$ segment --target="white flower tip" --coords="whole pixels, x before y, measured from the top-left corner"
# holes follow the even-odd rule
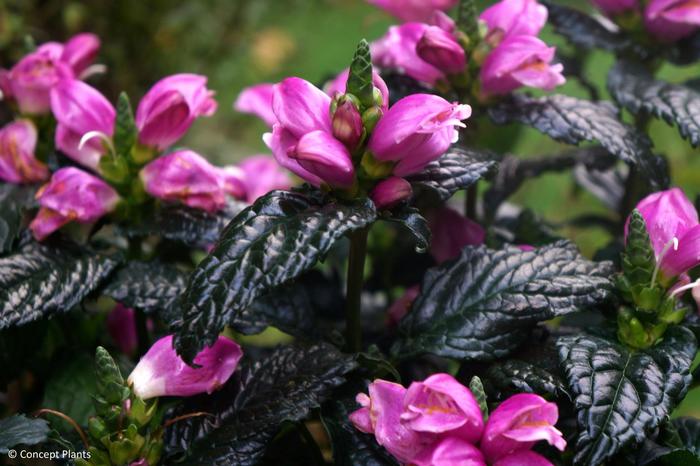
[[[672,240],[673,242],[673,247],[674,251],[677,251],[679,247],[679,242],[678,238],[674,236]]]
[[[104,74],[107,72],[107,66],[103,64],[94,64],[87,67],[79,76],[79,80],[86,80],[93,76]]]

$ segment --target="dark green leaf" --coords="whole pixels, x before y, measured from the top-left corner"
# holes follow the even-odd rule
[[[273,191],[242,212],[227,226],[210,255],[202,261],[192,275],[183,299],[183,314],[181,320],[175,322],[175,346],[186,361],[190,362],[205,345],[211,345],[225,324],[234,320],[236,315],[247,308],[259,296],[305,272],[315,265],[345,233],[364,227],[375,221],[377,213],[372,202],[367,199],[350,204],[326,202],[314,194],[307,195],[300,192]]]
[[[47,421],[40,419],[28,418],[21,414],[0,420],[0,454],[5,454],[11,449],[19,445],[35,445],[47,441],[50,429]]]
[[[416,241],[416,252],[425,253],[430,245],[431,237],[431,232],[426,219],[421,214],[419,210],[414,207],[405,206],[390,213],[386,220],[400,224],[408,230],[412,234]]]
[[[290,346],[281,348],[257,363],[242,377],[242,388],[226,412],[226,416],[216,419],[216,428],[208,420],[209,426],[203,430],[210,432],[193,446],[187,464],[193,466],[254,465],[264,453],[266,446],[279,429],[281,423],[300,421],[308,417],[311,410],[320,407],[320,403],[338,386],[345,381],[344,375],[356,367],[353,358],[342,354],[332,346],[323,343],[305,348]]]
[[[660,425],[684,396],[691,382],[689,370],[697,349],[697,344],[693,333],[683,327],[675,327],[668,330],[662,341],[653,348],[634,352],[617,342],[594,336],[582,335],[561,337],[557,344],[571,392],[574,396],[580,430],[576,448],[576,464],[587,465],[599,465],[616,454],[622,447],[633,442],[642,442],[652,430]]]
[[[700,60],[700,31],[675,43],[673,47],[663,49],[667,52],[668,59],[675,64],[682,66],[692,65],[696,63]]]
[[[472,393],[477,401],[484,420],[487,420],[489,415],[487,397],[483,384],[481,380],[478,376],[473,376],[470,381],[469,388]]]
[[[0,184],[0,255],[10,251],[21,230],[24,211],[33,206],[35,188],[33,187],[11,184]]]
[[[428,271],[421,286],[422,292],[400,325],[402,337],[395,350],[402,356],[425,352],[458,359],[491,360],[506,356],[521,343],[537,323],[601,303],[609,297],[612,287],[609,277],[612,272],[610,263],[595,263],[584,259],[573,244],[562,241],[527,252],[513,246],[498,251],[480,247],[466,247],[460,257]]]
[[[534,393],[552,398],[558,398],[562,396],[569,397],[565,383],[559,376],[551,373],[540,365],[518,360],[508,360],[491,366],[488,370],[485,377],[489,393],[493,393],[499,399],[504,399],[510,395],[523,392]]]
[[[458,191],[466,189],[497,167],[499,157],[491,152],[457,147],[453,147],[452,149],[437,160],[426,166],[421,172],[407,177],[408,181],[415,185],[426,188],[437,193],[441,200],[447,200]]]
[[[435,94],[435,90],[426,86],[412,78],[395,70],[382,70],[382,76],[389,90],[390,101],[390,105],[392,105],[401,99],[410,95],[418,93]]]
[[[632,127],[620,121],[617,108],[609,102],[592,102],[563,95],[552,95],[536,98],[521,94],[515,94],[508,99],[491,107],[488,113],[497,124],[506,124],[516,122],[530,126],[562,143],[577,145],[585,141],[598,143],[610,153],[626,163],[636,166],[655,188],[660,189],[668,185],[668,172],[660,168],[664,165],[662,160],[651,152],[651,143],[647,136],[637,131]]]
[[[360,432],[349,421],[349,414],[358,408],[357,403],[352,399],[330,401],[322,408],[322,421],[331,438],[335,466],[393,466],[398,464],[388,452],[378,444],[373,435]]]
[[[114,259],[69,245],[52,246],[31,242],[12,255],[0,259],[0,330],[15,325],[21,325],[60,312],[66,312],[78,304],[92,291],[100,285],[119,263]]]
[[[678,434],[683,445],[696,456],[700,457],[700,420],[695,418],[686,417],[682,417],[673,420],[673,424]]]
[[[365,107],[372,107],[374,104],[373,70],[369,44],[364,38],[359,43],[356,49],[349,71],[347,83],[347,92],[356,96]]]
[[[622,106],[634,114],[652,115],[678,127],[681,136],[689,141],[694,148],[700,145],[700,94],[691,88],[654,79],[650,72],[643,66],[632,62],[620,60],[609,72],[607,87],[612,97]]]
[[[41,407],[56,410],[69,416],[82,426],[87,425],[88,417],[94,413],[92,398],[96,391],[94,364],[92,358],[83,355],[69,359],[68,363],[56,365],[52,375],[47,382]],[[52,420],[52,427],[63,433],[71,433],[75,430],[66,422],[57,418]]]
[[[620,32],[612,31],[599,21],[582,11],[555,3],[550,0],[542,0],[549,10],[548,22],[553,25],[555,32],[563,36],[573,45],[587,49],[603,49],[618,54],[632,54],[642,59],[650,57],[650,49],[634,42],[632,38]]]
[[[134,120],[134,116],[132,110],[128,95],[124,91],[118,97],[117,111],[114,134],[114,144],[118,155],[123,156],[127,156],[135,143],[138,131]]]
[[[605,168],[591,167],[582,164],[576,166],[574,170],[574,178],[577,184],[588,191],[610,209],[614,211],[620,210],[622,205],[628,173],[628,167],[609,167]]]
[[[113,276],[103,291],[104,294],[129,307],[139,309],[147,313],[155,313],[167,311],[171,311],[176,305],[177,300],[186,287],[188,274],[171,265],[156,261],[152,262],[145,262],[133,261],[118,270]]]

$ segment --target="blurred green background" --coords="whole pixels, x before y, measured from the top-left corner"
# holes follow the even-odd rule
[[[89,31],[101,36],[103,45],[99,61],[108,66],[108,73],[90,81],[113,101],[122,89],[130,95],[134,106],[151,84],[166,75],[179,72],[192,72],[208,75],[210,88],[216,91],[219,109],[213,118],[200,119],[181,143],[218,162],[233,162],[251,154],[267,152],[260,136],[267,130],[256,118],[235,113],[231,105],[242,88],[260,82],[274,82],[293,74],[319,84],[348,65],[356,44],[362,37],[372,40],[380,37],[393,22],[389,16],[360,0],[102,0],[80,1],[36,0],[0,0],[0,67],[10,67],[25,51],[25,37],[31,36],[38,44],[49,40],[65,40],[76,32]],[[575,188],[571,174],[550,174],[524,184],[513,200],[529,207],[548,221],[558,225],[583,213],[606,213],[605,207],[592,196]],[[651,133],[657,151],[669,155],[674,183],[684,188],[691,199],[700,193],[700,154],[681,139],[676,130],[657,120],[651,123]],[[531,130],[524,130],[516,141],[506,141],[514,154],[524,157],[555,153],[562,150],[561,146]],[[589,257],[611,239],[601,230],[564,227],[559,232],[575,241]],[[614,59],[608,53],[596,52],[585,63],[586,73],[607,98],[603,82]],[[675,83],[700,76],[700,65],[684,68],[664,66],[658,75]],[[700,391],[693,392],[680,411],[700,416]],[[582,97],[588,96],[578,82],[570,81],[559,92]],[[547,29],[543,39],[568,50],[562,40]],[[569,1],[584,9],[587,2]],[[482,6],[494,3],[481,0]]]

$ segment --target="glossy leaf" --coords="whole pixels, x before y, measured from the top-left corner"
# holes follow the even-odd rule
[[[583,258],[572,244],[561,241],[525,253],[515,246],[496,251],[481,247],[466,247],[460,257],[428,271],[421,286],[422,292],[400,325],[401,338],[394,351],[403,357],[419,353],[430,353],[457,359],[491,360],[506,356],[521,343],[537,323],[599,304],[610,296],[612,284],[609,278],[612,271],[609,263],[594,263]]]
[[[13,254],[0,259],[0,330],[15,325],[20,325],[61,312],[66,312],[81,302],[89,293],[98,288],[118,264],[117,260],[71,245],[52,246],[31,242]]]
[[[552,398],[557,398],[563,396],[569,397],[564,380],[560,378],[558,374],[553,374],[539,364],[513,359],[492,365],[488,370],[485,377],[490,393],[494,393],[498,399],[504,399],[510,395],[518,393],[533,393]]]
[[[41,419],[29,418],[22,414],[18,414],[4,419],[0,419],[0,454],[5,454],[14,447],[21,445],[35,445],[47,441],[50,430],[47,420]]]
[[[673,420],[673,425],[677,432],[684,447],[690,451],[698,457],[700,457],[700,420],[696,418],[686,417],[682,417]]]
[[[21,229],[24,211],[34,205],[34,197],[35,187],[8,184],[0,184],[0,254],[3,254],[11,250],[20,233]]]
[[[96,391],[94,364],[91,358],[84,355],[80,355],[60,364],[54,364],[54,369],[46,384],[43,401],[41,407],[53,409],[68,415],[80,425],[85,426],[90,416],[94,414],[94,410],[92,397]],[[52,427],[63,433],[73,433],[74,429],[71,425],[64,421],[52,418]]]
[[[414,207],[406,206],[395,210],[385,218],[391,222],[397,223],[409,231],[413,236],[416,242],[416,251],[421,253],[426,252],[430,244],[432,235],[427,220],[421,214],[419,210]]]
[[[495,154],[487,151],[454,147],[437,160],[426,166],[421,172],[411,175],[406,179],[413,184],[435,192],[443,200],[447,200],[457,192],[465,189],[496,169],[499,157]]]
[[[511,98],[491,107],[488,113],[497,124],[519,123],[530,126],[560,142],[575,145],[585,142],[597,142],[611,154],[623,161],[636,167],[642,175],[646,177],[654,188],[661,189],[668,185],[668,173],[663,168],[664,162],[651,152],[651,143],[647,136],[637,131],[632,127],[620,121],[617,108],[609,102],[593,102],[562,95],[550,95],[537,98],[515,93]]]
[[[239,214],[226,228],[209,256],[202,261],[192,275],[182,301],[183,315],[175,324],[176,331],[175,346],[186,361],[191,361],[204,346],[212,344],[225,324],[234,320],[236,315],[248,307],[255,299],[313,267],[345,233],[364,227],[375,221],[376,211],[371,201],[366,199],[350,204],[328,202],[313,193],[273,191]]]
[[[557,344],[570,389],[575,398],[575,406],[578,414],[579,434],[576,446],[576,464],[595,466],[601,464],[611,458],[623,447],[633,442],[642,442],[651,431],[660,425],[686,393],[692,380],[689,370],[697,349],[697,344],[693,333],[683,327],[676,327],[667,331],[662,341],[650,349],[634,352],[617,342],[600,337],[588,335],[577,335],[561,337]]]
[[[168,311],[175,307],[179,297],[186,287],[188,274],[171,265],[156,261],[152,262],[133,261],[118,270],[113,276],[103,291],[104,294],[129,307],[139,309],[147,313],[154,313]]]
[[[235,464],[241,466],[254,465],[263,456],[267,444],[277,432],[282,423],[300,421],[308,417],[311,410],[318,408],[333,389],[345,381],[344,375],[356,367],[353,357],[345,356],[332,346],[323,343],[305,348],[292,346],[282,347],[260,361],[242,376],[242,388],[234,400],[229,400],[232,408],[227,415],[216,420],[218,426],[209,425],[208,434],[195,444],[187,461],[188,465],[214,466]]]
[[[609,71],[607,87],[612,97],[622,106],[634,114],[652,115],[665,121],[669,124],[676,125],[682,137],[690,142],[693,147],[700,145],[700,93],[690,88],[680,85],[669,83],[655,79],[644,66],[628,61],[620,61]]]

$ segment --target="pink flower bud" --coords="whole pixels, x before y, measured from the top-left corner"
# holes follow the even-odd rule
[[[455,74],[463,72],[466,66],[466,58],[464,50],[461,45],[457,42],[452,34],[436,26],[430,26],[425,31],[422,37],[417,44],[417,54],[421,59],[437,68],[447,74]]]
[[[345,70],[338,74],[338,76],[329,83],[328,83],[324,89],[327,94],[333,98],[346,93],[347,86],[347,82],[349,75],[349,70],[347,67]],[[375,71],[373,71],[373,83],[375,88],[378,89],[382,97],[382,108],[387,109],[389,105],[389,91],[386,84],[379,74]]]
[[[119,196],[113,188],[100,179],[77,168],[69,167],[60,169],[54,173],[49,182],[38,191],[36,197],[41,208],[29,227],[39,242],[70,221],[76,221],[80,223],[92,223],[113,210],[119,201]]]
[[[408,23],[398,26],[391,26],[386,35],[371,44],[371,51],[373,64],[383,69],[392,69],[397,70],[419,81],[433,85],[445,76],[439,69],[420,58],[417,52],[417,44],[430,26],[422,23]]]
[[[165,396],[178,396],[185,397],[203,393],[212,393],[225,384],[235,370],[243,354],[239,345],[233,341],[223,336],[219,337],[213,346],[206,348],[195,357],[194,363],[202,367],[196,369],[189,366],[182,361],[173,348],[173,336],[167,336],[157,341],[141,359],[128,378],[128,382],[132,387],[135,394],[143,399]]]
[[[7,77],[12,98],[17,102],[20,110],[23,114],[46,114],[50,108],[50,93],[52,88],[57,85],[60,81],[73,78],[74,74],[70,66],[56,58],[52,58],[48,48],[25,56],[11,69]]]
[[[70,66],[76,76],[80,76],[94,61],[100,49],[100,40],[96,35],[89,33],[82,33],[74,36],[63,46],[63,50],[61,56],[61,60]]]
[[[387,312],[388,316],[388,323],[393,326],[397,325],[400,321],[408,312],[412,304],[420,293],[420,285],[415,285],[406,289],[403,295],[398,299],[392,303]]]
[[[143,145],[163,150],[171,145],[183,136],[198,116],[211,116],[216,110],[217,104],[213,97],[213,91],[206,88],[207,78],[203,76],[192,74],[177,74],[162,79],[153,86],[140,101],[136,113],[135,119],[139,132],[139,142]]]
[[[367,146],[377,160],[398,162],[393,173],[397,176],[405,176],[419,171],[427,164],[443,155],[451,145],[457,141],[458,133],[455,127],[464,127],[462,120],[468,119],[472,112],[469,106],[449,102],[438,96],[425,94],[414,94],[402,99],[392,106],[377,124]]]
[[[294,151],[299,141],[292,133],[279,124],[274,124],[272,133],[266,133],[263,137],[264,142],[271,150],[278,164],[294,173],[304,180],[317,187],[324,181],[319,177],[302,167],[298,161],[290,156]]]
[[[525,35],[534,36],[538,35],[546,23],[548,15],[548,11],[546,7],[538,3],[537,0],[502,0],[488,8],[481,14],[480,19],[486,23],[490,33],[498,30],[502,31],[504,37],[520,35]]]
[[[402,178],[396,177],[390,177],[378,183],[369,195],[378,209],[389,209],[395,206],[401,202],[409,198],[412,194],[412,188],[409,182]]]
[[[593,4],[608,16],[613,16],[633,10],[639,9],[639,0],[591,0]]]
[[[402,422],[410,429],[417,432],[458,435],[462,439],[473,444],[478,442],[481,437],[484,426],[482,414],[478,403],[470,390],[448,374],[436,374],[429,377],[422,382],[413,382],[408,389],[403,400],[404,410],[400,417]]]
[[[651,0],[645,10],[645,24],[650,33],[663,42],[672,42],[688,36],[692,34],[700,28],[700,5],[697,1],[677,0]]]
[[[31,120],[18,120],[4,126],[0,131],[0,180],[12,183],[33,183],[49,179],[49,171],[45,164],[36,159],[34,153],[37,141],[37,131]]]
[[[362,117],[354,103],[349,100],[344,100],[338,106],[333,116],[332,123],[332,131],[335,138],[345,144],[348,149],[352,150],[356,147],[362,136],[363,130],[363,126]]]
[[[561,432],[554,427],[558,417],[558,406],[554,403],[548,402],[540,396],[532,394],[518,394],[509,398],[495,409],[491,414],[486,425],[480,445],[482,452],[489,462],[493,463],[518,451],[530,450],[538,440],[544,440],[561,451],[565,449],[566,443]]]
[[[295,148],[290,149],[289,156],[294,159],[305,169],[317,176],[326,183],[333,187],[347,188],[353,185],[355,172],[351,156],[346,147],[329,133],[324,131],[318,130],[306,134],[300,138]]]
[[[264,83],[246,88],[240,93],[234,104],[234,109],[239,112],[243,113],[252,114],[261,118],[270,128],[277,122],[277,118],[272,110],[272,98],[275,84]]]
[[[291,188],[291,182],[287,173],[281,169],[274,159],[266,155],[256,155],[245,159],[237,165],[242,170],[245,189],[245,197],[248,203],[252,203],[257,199],[271,191],[276,190],[286,190]]]
[[[459,437],[450,436],[442,439],[433,446],[425,449],[419,453],[417,457],[412,460],[411,464],[417,466],[486,466],[486,463],[480,450],[471,443]],[[528,463],[521,463],[516,466],[535,466]]]
[[[99,138],[93,138],[89,140],[81,147],[80,143],[83,136],[88,133],[95,132],[102,134],[106,137],[112,137],[116,113],[114,108],[101,93],[84,82],[76,80],[65,80],[54,87],[51,92],[51,109],[58,123],[55,135],[55,141],[56,147],[72,159],[89,168],[97,170],[101,158],[107,151],[104,141]]]
[[[421,22],[428,22],[431,18],[435,10],[440,10],[444,11],[453,8],[458,2],[458,0],[368,0],[368,3],[372,4],[384,10],[404,22],[416,21]]]
[[[222,209],[226,203],[225,181],[220,169],[212,165],[200,155],[190,150],[179,150],[154,160],[144,167],[140,173],[146,192],[155,197],[163,200],[180,202],[191,207],[211,212]]]
[[[484,229],[477,223],[463,216],[458,212],[448,207],[442,207],[431,213],[429,217],[429,224],[432,234],[432,238],[430,252],[436,262],[441,263],[459,256],[463,248],[470,245],[475,246],[483,244],[485,239],[486,233]]]
[[[114,342],[121,352],[127,355],[132,354],[137,350],[138,342],[135,314],[134,309],[129,308],[121,304],[117,304],[108,315],[106,322],[108,332]]]
[[[487,56],[481,70],[481,81],[484,92],[491,95],[500,95],[507,94],[520,87],[524,86],[547,90],[551,90],[560,85],[564,84],[566,80],[562,74],[563,68],[562,64],[550,65],[555,55],[555,47],[549,47],[538,38],[530,36],[512,36],[507,38]]]

